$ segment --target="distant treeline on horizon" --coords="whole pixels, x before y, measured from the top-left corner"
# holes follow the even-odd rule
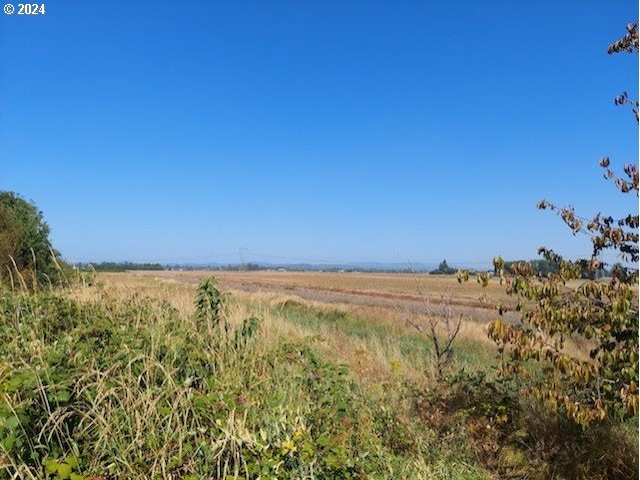
[[[382,267],[368,267],[348,265],[324,265],[302,264],[268,265],[262,265],[255,263],[247,263],[245,264],[234,264],[217,267],[217,269],[225,271],[265,271],[269,270],[294,271],[338,272],[352,272],[375,273],[412,273],[416,271],[408,267],[404,268],[390,267],[386,268]],[[423,272],[428,270],[421,269],[417,271]]]
[[[419,273],[442,274],[453,274],[457,272],[457,268],[448,267],[445,259],[436,269],[430,269],[423,266],[415,268],[410,267],[400,268],[395,265],[383,266],[379,264],[375,266],[353,265],[346,264],[340,265],[292,264],[277,265],[248,262],[243,264],[230,264],[226,265],[212,264],[207,265],[181,264],[139,263],[127,261],[119,262],[81,263],[77,265],[80,269],[108,272],[121,272],[134,270],[149,270],[153,271],[170,270],[210,270],[233,271],[287,271],[344,272],[381,273]],[[551,273],[558,273],[558,267],[552,261],[536,259],[532,260],[505,261],[505,271],[509,272],[512,265],[516,263],[528,263],[532,266],[534,273],[545,277]],[[611,271],[602,269],[595,274],[597,278],[611,275]],[[484,269],[467,269],[471,274],[488,271]],[[589,276],[588,272],[584,272],[585,278]]]
[[[158,263],[136,263],[126,261],[128,262],[117,262],[83,263],[78,265],[79,268],[84,269],[93,269],[97,271],[116,272],[123,272],[129,270],[165,270],[165,267]]]

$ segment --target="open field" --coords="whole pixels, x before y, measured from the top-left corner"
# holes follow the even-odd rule
[[[0,83],[3,87],[0,210],[0,480],[640,480],[640,172],[637,129],[628,129],[631,112],[640,126],[637,56],[640,50],[638,10],[630,2],[464,2],[219,2],[154,2],[136,10],[114,2],[5,3],[0,31]]]
[[[133,272],[133,274],[153,275],[159,278],[166,278],[195,283],[208,276],[215,275],[222,285],[233,287],[253,287],[257,289],[278,289],[282,291],[294,291],[304,289],[337,293],[357,294],[390,298],[414,298],[419,295],[418,288],[435,298],[444,293],[452,295],[458,302],[481,307],[479,300],[481,288],[473,281],[460,284],[454,275],[407,274],[403,273],[315,272],[292,272],[270,271],[237,272],[231,271],[154,271],[152,272]],[[487,295],[494,300],[506,300],[504,288],[495,280],[486,289]]]
[[[222,289],[236,292],[265,293],[294,296],[305,300],[319,303],[385,309],[392,315],[405,312],[417,313],[426,310],[425,302],[435,309],[446,302],[455,314],[462,314],[467,320],[485,323],[497,317],[495,306],[498,302],[509,305],[514,303],[497,279],[493,279],[485,289],[473,280],[460,284],[454,275],[440,275],[385,273],[283,272],[267,271],[245,272],[211,271],[155,271],[151,272],[131,272],[132,275],[147,276],[164,280],[195,284],[214,274],[220,283]],[[509,321],[517,319],[516,314],[506,314]]]
[[[100,273],[97,278],[107,293],[116,298],[125,298],[132,295],[168,301],[184,315],[193,315],[193,294],[198,283],[213,276],[218,280],[221,291],[229,293],[260,314],[268,313],[277,316],[282,314],[281,305],[300,304],[320,312],[334,312],[341,316],[357,319],[357,326],[329,322],[314,324],[313,334],[321,333],[324,337],[322,347],[330,357],[349,365],[361,379],[381,379],[390,374],[390,360],[402,358],[394,342],[401,336],[416,349],[416,345],[425,343],[424,352],[403,363],[403,370],[412,378],[421,377],[432,368],[428,342],[424,334],[407,324],[407,320],[423,325],[428,314],[437,317],[442,316],[444,307],[442,295],[428,295],[425,285],[445,293],[449,285],[465,295],[461,297],[451,297],[450,302],[454,318],[462,314],[461,328],[458,336],[459,366],[474,370],[479,364],[485,367],[495,363],[495,345],[487,336],[485,329],[486,322],[498,317],[489,297],[486,304],[472,298],[473,291],[479,292],[481,288],[474,282],[460,285],[454,276],[431,277],[395,274],[245,272],[201,271],[134,271],[125,273]],[[82,289],[75,293],[85,299],[100,300],[95,298],[95,289]],[[497,285],[492,288],[495,298],[506,297],[503,287]],[[349,338],[356,330],[354,344]],[[377,351],[374,355],[364,354],[370,351]],[[376,356],[381,357],[376,361],[371,360]]]
[[[6,291],[0,298],[0,478],[70,480],[153,479],[449,479],[629,479],[637,477],[637,425],[601,426],[588,431],[521,399],[515,385],[495,378],[496,348],[487,338],[480,312],[496,313],[473,297],[476,283],[459,286],[453,277],[420,278],[424,290],[417,289],[414,277],[399,275],[197,272],[130,272],[99,274],[64,290]],[[428,333],[409,326],[404,320],[419,322],[425,312],[433,316],[444,314],[440,291],[428,297],[426,308],[421,295],[427,289],[457,292],[449,302],[465,316],[442,376],[434,369],[434,347]],[[501,299],[500,285],[491,285],[489,300]],[[215,273],[222,297],[213,283],[196,284]]]

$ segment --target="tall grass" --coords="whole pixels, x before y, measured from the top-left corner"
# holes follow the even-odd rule
[[[497,384],[491,373],[492,352],[478,326],[465,323],[454,346],[452,371],[461,372],[436,383],[427,338],[380,312],[368,316],[359,311],[310,304],[273,295],[231,295],[221,293],[213,280],[195,287],[121,274],[100,274],[97,281],[85,282],[69,290],[5,291],[0,299],[0,478],[104,479],[127,478],[158,478],[337,479],[341,478],[440,479],[527,478],[635,478],[637,430],[615,426],[600,431],[603,441],[594,433],[585,435],[519,401],[508,385]]]
[[[323,341],[311,330],[278,317],[271,307],[258,309],[262,319],[258,323],[248,305],[234,298],[218,299],[219,309],[207,311],[203,304],[215,305],[215,284],[199,289],[198,301],[189,313],[178,310],[166,300],[154,299],[132,290],[125,294],[102,289],[75,292],[86,300],[73,299],[72,294],[49,291],[4,293],[0,303],[0,478],[10,478],[266,478],[448,478],[453,470],[463,477],[483,478],[481,471],[463,461],[446,460],[434,453],[428,433],[403,419],[402,406],[391,396],[368,394],[354,378],[348,367],[324,357]],[[447,462],[447,477],[440,471]],[[426,463],[427,451],[434,459]]]

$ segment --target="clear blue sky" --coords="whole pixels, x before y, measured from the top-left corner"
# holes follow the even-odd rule
[[[488,262],[498,252],[506,258],[535,258],[538,246],[546,245],[569,257],[590,253],[588,238],[573,238],[559,218],[534,208],[541,198],[572,205],[582,214],[624,214],[638,207],[636,198],[619,194],[602,176],[597,159],[609,154],[615,167],[638,160],[638,129],[630,111],[614,106],[613,98],[625,89],[633,99],[638,95],[638,55],[606,55],[607,46],[625,33],[625,25],[638,17],[636,1],[438,1],[73,1],[47,1],[45,16],[6,16],[0,19],[0,189],[18,192],[38,205],[51,227],[53,243],[69,261],[114,260],[177,262],[240,262],[239,248],[248,260],[284,262],[311,261],[448,262],[455,265]]]

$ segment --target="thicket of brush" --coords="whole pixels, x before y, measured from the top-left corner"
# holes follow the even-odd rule
[[[463,340],[458,351],[472,361],[453,365],[459,373],[436,383],[428,373],[429,342],[416,332],[383,323],[374,325],[347,313],[290,302],[256,302],[222,295],[213,279],[203,282],[196,291],[194,307],[190,312],[165,300],[132,291],[125,295],[92,286],[92,298],[81,300],[71,291],[45,289],[35,292],[5,290],[0,299],[0,478],[102,479],[131,478],[251,478],[274,479],[405,478],[409,479],[552,478],[635,478],[637,474],[637,429],[606,426],[586,433],[519,401],[509,386],[492,380],[491,369],[473,362],[476,346]],[[358,356],[371,366],[380,364],[378,375],[358,374]]]

